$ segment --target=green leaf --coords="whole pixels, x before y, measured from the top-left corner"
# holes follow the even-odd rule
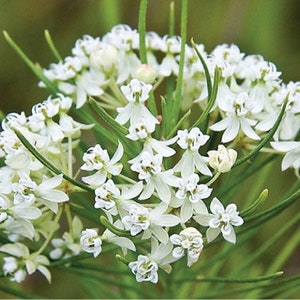
[[[205,109],[200,116],[196,121],[192,127],[197,127],[198,125],[203,132],[207,132],[208,122],[208,116],[215,102],[217,95],[218,88],[220,77],[220,69],[217,67],[216,66],[214,73],[214,81],[213,85],[212,90],[209,96],[207,105]],[[205,121],[205,125],[204,123]]]
[[[240,213],[242,217],[244,217],[254,210],[256,210],[256,208],[264,202],[268,195],[268,190],[266,189],[264,189],[259,196],[256,201],[253,202],[252,205],[251,205]]]
[[[96,100],[90,97],[89,102],[95,111],[101,118],[103,120],[112,128],[115,134],[122,142],[123,146],[124,146],[124,150],[129,156],[134,157],[138,152],[139,151],[139,147],[138,147],[134,149],[132,146],[132,142],[128,140],[125,136],[128,132],[128,131],[125,127],[121,125],[112,117],[98,104]]]
[[[142,63],[143,64],[147,64],[146,42],[146,38],[145,40],[146,34],[146,24],[147,4],[147,0],[142,0],[140,1],[139,16],[138,24],[139,40],[139,47],[140,59]]]
[[[21,49],[11,38],[6,31],[3,31],[4,36],[9,45],[12,47],[19,56],[27,65],[33,72],[46,86],[50,92],[54,95],[55,95],[60,92],[60,91],[56,85],[52,82],[43,74],[43,70],[38,66],[33,63],[26,55]]]
[[[212,98],[211,97],[212,89],[212,82],[208,68],[206,63],[204,59],[198,50],[196,45],[193,39],[192,38],[191,42],[194,49],[204,69],[206,80],[208,95],[208,99]]]
[[[181,3],[182,3],[181,8],[181,34],[180,32],[181,42],[180,56],[179,65],[179,70],[177,78],[174,101],[171,106],[172,112],[171,111],[172,119],[172,127],[176,125],[178,118],[181,105],[182,98],[183,78],[184,63],[185,57],[185,48],[187,37],[187,24],[188,4],[188,0],[182,0]]]
[[[65,174],[55,166],[47,159],[37,151],[33,145],[23,136],[21,132],[16,129],[13,129],[15,133],[18,137],[22,143],[31,154],[37,159],[47,168],[52,172],[57,175],[62,174],[64,179],[83,190],[90,192],[94,192],[94,189],[93,189],[86,185],[80,182],[79,182]]]
[[[50,34],[48,30],[45,30],[44,32],[45,38],[50,49],[54,56],[57,60],[57,61],[61,61],[62,59],[62,58],[59,53],[55,46]]]

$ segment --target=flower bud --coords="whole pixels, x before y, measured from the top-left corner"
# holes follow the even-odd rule
[[[111,74],[113,71],[116,65],[118,54],[117,49],[114,47],[110,45],[105,45],[105,47],[91,53],[90,58],[90,62],[92,67],[96,69],[100,70],[107,74]]]
[[[150,84],[154,83],[155,80],[157,76],[157,72],[155,70],[152,66],[146,64],[142,64],[135,70],[134,77],[137,79],[146,83],[150,83]]]
[[[237,158],[237,153],[235,150],[231,149],[226,149],[224,145],[219,145],[217,151],[213,150],[208,152],[209,159],[208,160],[209,164],[212,168],[218,172],[225,173],[230,171]]]

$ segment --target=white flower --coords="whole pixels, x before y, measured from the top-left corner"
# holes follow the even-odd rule
[[[137,261],[131,262],[128,265],[132,272],[136,277],[136,282],[148,281],[153,283],[157,283],[158,281],[158,275],[157,270],[158,272],[158,266],[156,262],[151,260],[148,256],[143,255],[139,255]]]
[[[157,72],[156,71],[151,65],[147,64],[141,64],[135,71],[134,76],[135,78],[144,82],[150,84],[154,83],[157,76]]]
[[[83,181],[91,185],[100,185],[104,183],[106,179],[108,174],[115,175],[119,175],[122,169],[122,164],[117,164],[123,155],[123,147],[120,141],[118,147],[112,158],[110,160],[107,150],[102,149],[102,147],[98,144],[94,147],[89,148],[83,157],[84,165],[82,165],[80,169],[90,171],[97,170],[93,175],[87,176],[82,178]]]
[[[161,242],[165,244],[167,243],[169,238],[166,230],[162,228],[163,226],[170,227],[176,226],[180,222],[179,218],[173,215],[165,213],[167,207],[164,203],[157,205],[155,209],[148,209],[145,207],[136,203],[131,205],[130,204],[128,215],[122,218],[122,222],[127,230],[130,230],[131,235],[135,236],[141,232],[143,232],[142,239],[146,239],[151,237],[153,235]]]
[[[210,226],[206,233],[208,242],[213,241],[221,232],[224,238],[224,239],[232,243],[236,243],[236,235],[233,226],[239,226],[244,223],[243,219],[239,215],[239,213],[235,204],[229,204],[225,209],[221,202],[217,198],[213,198],[213,199],[210,205],[210,209],[213,214],[200,214],[194,218],[199,224],[205,226]]]
[[[152,124],[158,124],[158,121],[145,106],[144,103],[149,97],[150,90],[152,89],[152,84],[147,84],[143,82],[136,79],[132,79],[130,83],[126,86],[121,86],[121,90],[124,95],[126,99],[129,103],[125,107],[121,107],[117,108],[118,116],[117,114],[116,121],[123,125],[129,120],[131,124],[137,123],[141,120],[145,119],[147,123]]]
[[[131,250],[132,251],[136,251],[136,248],[134,244],[129,238],[124,237],[120,236],[122,237],[116,235],[107,229],[106,229],[102,235],[101,237],[102,241],[103,241],[114,244],[120,247],[121,247],[122,250],[124,255],[128,254],[127,253],[127,249]],[[113,224],[116,228],[124,229],[122,222],[120,222],[120,219]]]
[[[280,152],[286,153],[282,161],[281,166],[282,171],[284,171],[291,167],[293,167],[297,172],[300,167],[300,142],[296,141],[280,141],[278,142],[272,142],[270,143],[272,147],[276,150]]]
[[[207,153],[209,157],[208,162],[211,167],[218,172],[225,173],[230,171],[237,158],[237,153],[235,150],[231,149],[226,149],[224,145],[218,145],[218,150],[212,150]]]
[[[81,250],[81,246],[79,242],[80,237],[82,229],[82,223],[80,219],[76,216],[75,216],[72,221],[72,231],[70,232],[66,232],[65,231],[61,238],[55,238],[51,240],[51,243],[54,248],[50,253],[49,256],[53,259],[67,258],[71,256],[74,256],[79,254]]]
[[[183,130],[179,130],[177,134],[178,138],[177,143],[182,149],[186,149],[179,162],[175,165],[174,170],[176,172],[181,172],[182,177],[187,177],[193,174],[196,168],[200,173],[206,175],[211,176],[212,174],[208,167],[206,166],[206,162],[207,158],[200,155],[199,152],[199,148],[205,144],[209,138],[209,136],[202,133],[198,127],[193,127],[189,133],[187,129]]]
[[[42,182],[38,185],[27,176],[20,178],[19,182],[12,185],[12,189],[14,192],[14,204],[31,204],[35,201],[39,201],[56,213],[58,208],[57,203],[65,202],[69,200],[67,194],[62,191],[55,189],[57,187],[61,184],[63,179],[62,174],[55,176],[51,178],[44,177]]]
[[[175,258],[180,258],[184,255],[186,251],[187,255],[187,264],[189,267],[197,261],[202,251],[203,247],[203,242],[202,235],[198,230],[193,227],[187,227],[187,228],[183,230],[179,234],[173,234],[170,238],[171,242],[175,245],[177,245],[178,246],[173,249],[172,253]]]
[[[213,190],[204,184],[198,184],[199,180],[199,176],[197,174],[193,174],[187,178],[178,179],[178,190],[175,195],[178,200],[180,207],[180,218],[182,223],[187,222],[192,216],[194,210],[197,214],[206,212],[206,206],[202,200],[208,198]]]
[[[80,243],[82,246],[83,251],[87,252],[88,253],[93,253],[94,257],[96,257],[101,253],[102,249],[101,244],[102,246],[102,241],[96,230],[92,229],[87,229],[81,232]]]
[[[9,254],[13,256],[13,258],[5,258],[6,263],[3,267],[6,275],[12,275],[11,281],[15,281],[20,282],[24,280],[26,276],[26,271],[30,275],[37,270],[45,276],[49,283],[51,282],[51,274],[45,266],[48,266],[50,263],[47,257],[36,253],[30,253],[28,248],[23,244],[18,242],[13,244],[6,244],[0,247],[0,251]],[[23,269],[25,265],[25,270]]]
[[[145,181],[146,185],[143,192],[138,199],[149,199],[155,190],[158,194],[159,198],[165,203],[169,203],[171,199],[171,192],[170,185],[175,185],[175,177],[172,170],[162,171],[162,159],[163,157],[159,154],[154,155],[148,152],[144,152],[139,156],[139,161],[135,161],[131,167],[132,170],[139,173],[138,178]]]
[[[143,188],[142,182],[139,182],[128,188],[123,187],[121,191],[114,183],[110,178],[107,182],[95,190],[95,201],[94,208],[100,208],[111,215],[115,215],[119,214],[121,217],[124,216],[125,211],[131,203],[130,199],[137,197],[141,192]]]
[[[233,140],[238,134],[241,129],[245,135],[252,139],[256,140],[260,140],[260,138],[251,126],[254,126],[258,121],[251,119],[246,116],[255,109],[255,105],[249,97],[246,92],[242,92],[236,95],[234,94],[226,94],[222,102],[221,100],[218,104],[221,109],[226,112],[226,117],[220,121],[210,126],[210,129],[214,131],[221,131],[225,130],[222,136],[222,142],[225,143]]]

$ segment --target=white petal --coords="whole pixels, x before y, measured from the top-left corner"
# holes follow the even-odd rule
[[[118,147],[110,162],[111,164],[115,164],[117,162],[122,158],[124,151],[123,145],[119,142],[118,145]]]
[[[193,217],[193,219],[198,223],[203,226],[209,226],[209,223],[213,216],[209,214],[200,214]]]
[[[63,178],[62,174],[59,174],[59,175],[52,177],[42,182],[39,186],[39,190],[45,189],[48,190],[52,189],[56,187],[61,184]]]
[[[126,248],[135,252],[136,248],[134,244],[130,239],[123,237],[113,237],[109,238],[109,240],[110,242],[115,244],[123,248]]]
[[[209,243],[215,239],[219,234],[221,232],[220,228],[209,228],[206,232],[207,239],[208,243]]]
[[[41,265],[37,267],[38,271],[44,275],[50,284],[51,282],[51,274],[49,270],[44,266]]]
[[[132,199],[138,196],[141,192],[143,188],[143,184],[142,181],[140,181],[135,184],[129,189],[122,191],[122,198],[126,199],[127,200]]]
[[[165,226],[170,227],[178,225],[180,222],[180,218],[179,218],[176,216],[167,214],[165,215],[161,215],[156,218],[152,218],[151,221],[156,225],[161,226]]]
[[[288,141],[286,142],[272,142],[270,143],[273,148],[278,151],[283,152],[287,152],[292,150],[300,146],[300,142],[292,141]]]
[[[144,189],[144,190],[140,196],[139,199],[142,200],[150,198],[154,191],[154,183],[151,181],[147,183]]]
[[[231,118],[230,123],[226,130],[224,132],[222,138],[222,142],[225,143],[233,140],[238,134],[240,126],[239,120],[235,118]]]
[[[167,244],[168,240],[169,242],[169,237],[167,233],[162,227],[154,225],[153,224],[150,228],[152,232],[157,239],[164,244]]]
[[[242,131],[243,131],[245,135],[252,139],[256,140],[260,140],[260,138],[257,134],[252,128],[248,122],[248,120],[246,119],[241,119],[240,122]]]
[[[61,191],[57,190],[51,190],[47,191],[41,191],[38,196],[49,201],[57,203],[65,202],[69,200],[69,198],[67,194]]]
[[[186,223],[192,216],[193,210],[192,205],[189,201],[185,201],[182,206],[180,212],[180,218],[182,223]]]

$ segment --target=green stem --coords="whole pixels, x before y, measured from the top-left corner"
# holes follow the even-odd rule
[[[45,38],[50,49],[54,56],[57,60],[58,61],[62,61],[62,58],[56,48],[54,44],[50,34],[48,30],[45,30],[44,32]]]
[[[53,95],[55,95],[60,92],[56,85],[47,78],[43,73],[42,69],[33,63],[26,55],[21,49],[11,38],[6,31],[3,31],[4,36],[9,45],[10,45],[21,58],[33,72],[46,86]]]
[[[174,127],[177,122],[181,104],[182,98],[183,76],[184,65],[185,55],[185,49],[187,37],[187,26],[188,4],[188,0],[182,0],[181,13],[181,46],[180,53],[179,70],[177,78],[177,82],[176,86],[174,104],[173,102],[172,109],[172,123]]]
[[[51,230],[48,235],[43,244],[39,249],[38,251],[33,253],[33,254],[30,256],[35,257],[41,254],[46,248],[51,240],[54,233],[57,229],[56,226],[53,225]],[[58,224],[58,223],[63,211],[63,206],[62,204],[59,208],[57,213],[53,222],[54,224]]]
[[[82,189],[90,192],[94,192],[94,190],[88,186],[82,183],[77,181],[63,173],[62,171],[57,168],[48,160],[37,151],[30,143],[21,133],[21,132],[16,129],[13,129],[16,134],[22,143],[33,156],[37,159],[47,168],[52,172],[57,175],[62,174],[64,179],[76,186],[80,187]]]
[[[140,59],[142,63],[143,64],[147,64],[146,42],[146,24],[147,4],[147,0],[142,0],[140,1],[139,18],[138,24],[139,40],[139,47]]]

